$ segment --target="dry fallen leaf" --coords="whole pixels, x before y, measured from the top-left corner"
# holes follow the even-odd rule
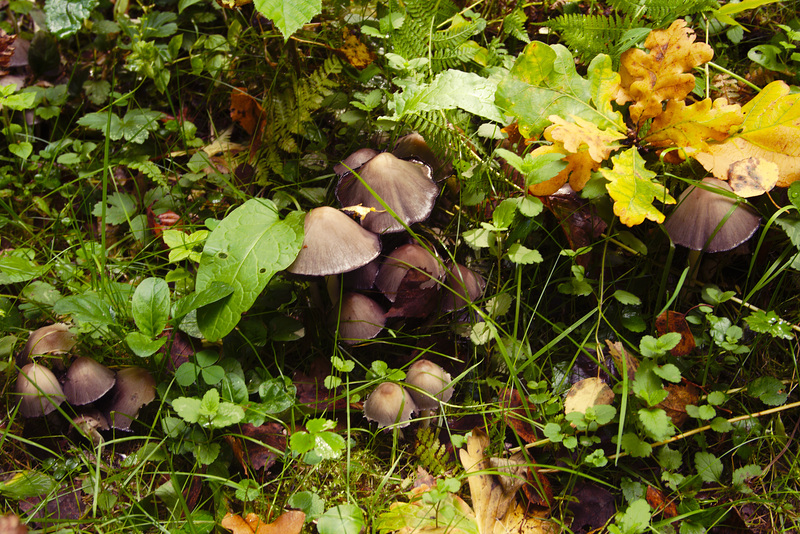
[[[656,318],[655,325],[659,336],[672,332],[678,332],[681,336],[681,341],[670,352],[673,356],[678,357],[684,356],[690,354],[694,349],[696,345],[694,337],[684,315],[678,312],[668,311],[664,312]]]
[[[582,190],[586,183],[591,177],[591,173],[600,167],[600,162],[595,161],[587,150],[574,153],[569,152],[559,143],[541,146],[530,152],[534,157],[541,154],[560,153],[564,154],[563,160],[568,165],[554,177],[544,182],[532,185],[528,187],[529,194],[536,196],[548,196],[557,192],[568,181],[573,190],[578,191]]]
[[[737,195],[747,198],[761,195],[773,189],[779,180],[779,169],[777,164],[757,157],[750,157],[731,164],[728,170],[728,183]]]
[[[692,70],[697,66],[710,61],[713,57],[713,50],[708,44],[695,42],[695,32],[687,27],[685,20],[677,19],[667,30],[654,30],[646,37],[645,46],[649,52],[633,48],[622,54],[620,72],[621,84],[634,104],[629,108],[631,119],[637,124],[649,118],[657,117],[662,111],[662,102],[669,99],[682,100],[695,88],[695,78]]]
[[[686,408],[688,404],[696,405],[699,397],[698,388],[691,384],[684,382],[677,384],[667,384],[663,387],[668,393],[667,398],[655,407],[663,409],[670,418],[675,427],[680,428],[689,418]]]
[[[351,34],[346,27],[343,31],[344,44],[341,48],[337,49],[354,68],[359,69],[364,69],[375,60],[376,54],[370,50],[365,44],[360,41],[356,35]]]
[[[230,112],[231,118],[241,126],[249,134],[253,134],[263,113],[263,110],[258,102],[252,96],[247,93],[245,88],[238,87],[234,87],[231,92],[231,99]]]
[[[587,408],[598,405],[609,405],[613,402],[614,394],[610,387],[600,378],[591,377],[582,380],[574,384],[570,389],[566,396],[564,405],[565,413],[577,412],[586,413]]]
[[[279,516],[275,521],[269,524],[264,523],[256,514],[252,513],[248,514],[244,519],[239,515],[228,513],[221,522],[221,526],[235,534],[300,534],[305,521],[305,513],[298,511],[288,511]]]
[[[638,369],[639,363],[637,359],[626,352],[621,342],[613,342],[609,340],[606,340],[610,354],[619,372],[622,373],[624,368],[627,369],[629,380],[634,380],[636,370]]]
[[[674,500],[667,500],[662,491],[652,486],[648,486],[646,493],[646,500],[654,510],[656,514],[661,513],[664,518],[670,518],[674,517],[678,514],[676,505]]]

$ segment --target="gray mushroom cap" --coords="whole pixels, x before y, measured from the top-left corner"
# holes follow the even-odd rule
[[[438,259],[422,246],[415,244],[409,244],[399,247],[386,257],[378,273],[375,284],[391,302],[395,302],[398,290],[403,279],[410,269],[423,271],[432,277],[430,281],[423,283],[420,287],[425,289],[439,283],[444,271]]]
[[[392,425],[401,428],[409,425],[411,416],[417,409],[412,396],[401,386],[392,382],[385,382],[378,385],[364,403],[364,415],[368,420],[377,422],[380,428]]]
[[[362,148],[352,153],[340,163],[334,166],[334,172],[340,177],[347,173],[360,167],[368,161],[380,153],[378,151],[368,148]]]
[[[385,313],[379,304],[369,297],[363,294],[351,292],[344,295],[342,300],[339,324],[339,339],[344,342],[350,344],[373,338],[379,334],[385,325],[386,319]]]
[[[440,366],[426,359],[420,359],[411,365],[407,373],[405,382],[415,388],[410,388],[410,393],[417,407],[421,410],[433,410],[438,408],[440,402],[447,402],[453,396],[453,389],[450,385],[452,380],[450,375]]]
[[[681,194],[678,205],[664,224],[665,229],[673,242],[693,250],[704,250],[711,253],[730,250],[748,240],[758,229],[760,218],[751,208],[743,204],[736,205],[735,199],[713,192],[714,188],[732,192],[731,187],[724,181],[709,177],[701,180],[710,190],[692,186]],[[724,219],[725,221],[715,235],[714,231]],[[726,220],[725,218],[735,205],[734,210]],[[713,239],[706,245],[713,233],[714,235]]]
[[[137,417],[141,408],[155,399],[155,380],[147,370],[137,367],[123,368],[117,372],[117,380],[113,390],[113,395],[109,409],[110,414],[109,420],[112,427],[121,430],[129,430],[133,420]]]
[[[431,168],[424,164],[401,160],[389,153],[383,152],[368,161],[357,170],[358,177],[352,173],[344,174],[338,183],[336,193],[338,199],[343,206],[361,205],[378,210],[366,216],[363,222],[364,227],[375,233],[391,233],[403,231],[405,227],[389,213],[377,199],[376,194],[407,225],[426,220],[432,211],[439,192],[438,186],[433,182]],[[375,195],[366,188],[361,180],[371,188]]]
[[[19,404],[19,411],[23,417],[37,417],[46,415],[54,411],[65,399],[64,393],[56,377],[49,369],[38,363],[31,363],[22,367],[17,380],[15,390],[20,397]]]
[[[69,325],[62,323],[55,323],[40,328],[30,333],[28,340],[20,354],[20,360],[25,361],[32,355],[51,354],[61,354],[69,352],[77,342],[75,335],[69,331]]]
[[[380,254],[381,246],[377,235],[365,229],[345,214],[335,208],[324,206],[313,209],[306,214],[304,224],[305,233],[302,247],[296,259],[287,269],[291,273],[304,275],[319,276],[345,273],[367,264]]]
[[[482,277],[462,264],[454,264],[448,271],[444,293],[442,301],[442,306],[445,311],[452,311],[463,307],[481,297],[485,286],[485,282]]]
[[[70,404],[80,406],[96,401],[107,393],[114,385],[116,380],[114,372],[103,365],[88,357],[79,357],[72,363],[67,371],[64,386],[64,392]]]

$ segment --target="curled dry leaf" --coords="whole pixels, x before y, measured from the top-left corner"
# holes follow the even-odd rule
[[[696,345],[695,340],[685,316],[681,313],[667,310],[656,318],[655,325],[659,336],[672,332],[678,332],[681,336],[681,341],[670,352],[673,356],[678,357],[685,356],[691,353],[694,349]]]
[[[256,514],[252,513],[248,514],[245,519],[235,514],[229,513],[222,519],[221,526],[234,534],[300,534],[305,521],[305,513],[298,511],[288,511],[279,516],[273,523],[267,524],[262,521]]]
[[[582,380],[576,383],[572,386],[567,394],[564,405],[565,409],[565,413],[578,412],[585,413],[588,407],[599,405],[609,405],[613,402],[614,394],[610,387],[600,378],[591,377]]]

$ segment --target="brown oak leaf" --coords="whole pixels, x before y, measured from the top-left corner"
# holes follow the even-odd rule
[[[691,353],[697,345],[688,323],[682,313],[667,310],[657,317],[655,322],[656,330],[660,336],[672,332],[678,332],[681,336],[681,340],[670,352],[673,356],[678,357],[685,356]]]

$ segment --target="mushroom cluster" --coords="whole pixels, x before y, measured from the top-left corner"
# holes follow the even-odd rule
[[[405,379],[406,388],[394,382],[384,382],[378,385],[364,403],[364,414],[367,420],[377,422],[379,428],[389,427],[400,428],[410,425],[412,414],[418,413],[423,417],[422,424],[426,427],[429,423],[429,414],[438,408],[440,404],[449,401],[453,394],[452,381],[451,376],[440,366],[428,360],[420,359],[411,365]]]
[[[53,413],[66,401],[73,409],[66,412],[72,414],[72,423],[96,441],[102,439],[97,430],[106,430],[113,428],[120,430],[129,430],[140,409],[155,398],[155,380],[145,369],[134,367],[123,369],[116,373],[89,357],[81,356],[74,359],[59,380],[53,372],[41,363],[33,361],[22,366],[14,388],[19,400],[19,414],[26,418],[38,418]],[[18,361],[30,360],[34,356],[68,353],[75,345],[77,341],[67,325],[58,323],[32,332],[26,345],[18,356]]]

